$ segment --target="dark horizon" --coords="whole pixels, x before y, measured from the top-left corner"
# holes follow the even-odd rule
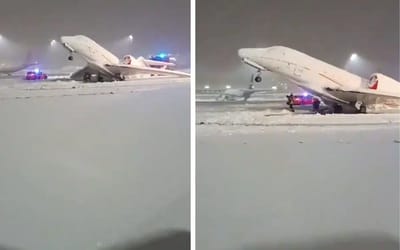
[[[196,71],[198,87],[203,84],[219,85],[228,83],[239,86],[245,86],[249,81],[253,69],[241,63],[236,50],[245,47],[267,47],[275,45],[281,45],[293,48],[334,65],[346,69],[363,77],[367,77],[377,71],[399,80],[399,2],[395,0],[362,0],[348,1],[344,0],[332,1],[308,0],[299,1],[283,0],[252,0],[248,1],[238,0],[202,0],[197,2],[196,9]],[[345,65],[353,51],[362,59],[359,65]]]

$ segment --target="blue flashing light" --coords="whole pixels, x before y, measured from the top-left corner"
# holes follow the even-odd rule
[[[160,53],[159,56],[161,58],[165,58],[167,55],[164,53]]]
[[[306,92],[302,94],[304,95],[302,96],[307,97],[308,95],[308,93]]]
[[[35,68],[34,70],[35,74],[37,74],[41,71],[40,70],[39,68]]]

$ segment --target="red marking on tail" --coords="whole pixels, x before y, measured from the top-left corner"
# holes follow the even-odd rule
[[[377,80],[371,85],[370,83],[369,88],[369,89],[373,89],[376,90],[378,86],[378,80]]]

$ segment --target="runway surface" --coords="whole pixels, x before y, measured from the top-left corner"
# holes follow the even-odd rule
[[[78,249],[143,249],[147,246],[165,242],[178,241],[179,248],[188,249],[190,224],[189,155],[190,135],[189,81],[178,83],[170,83],[164,82],[137,82],[125,87],[119,85],[130,83],[77,85],[80,83],[44,83],[33,85],[19,83],[0,87],[0,114],[2,118],[0,125],[0,246],[31,250]]]
[[[315,115],[305,111],[292,113],[282,108],[282,103],[266,100],[250,103],[197,103],[197,144],[196,148],[197,208],[197,249],[242,250],[317,250],[321,249],[338,250],[373,249],[395,250],[399,248],[399,187],[400,117],[399,113],[379,114],[355,114]]]
[[[212,99],[199,101],[196,104],[196,121],[198,134],[207,133],[213,134],[213,131],[226,131],[234,129],[238,132],[242,132],[247,133],[252,130],[259,132],[266,127],[277,126],[286,127],[301,126],[306,129],[312,127],[348,127],[349,125],[356,126],[361,129],[374,125],[379,126],[396,126],[400,125],[400,110],[389,110],[384,112],[380,110],[376,110],[366,114],[331,114],[323,115],[313,113],[311,105],[301,106],[295,106],[295,113],[288,110],[285,100],[274,97],[271,99],[267,96],[263,98],[258,98],[247,102],[241,101],[212,101]]]
[[[188,85],[191,81],[187,78],[172,78],[168,79],[164,78],[154,79],[142,79],[118,82],[108,82],[88,83],[66,80],[59,80],[55,81],[51,80],[47,81],[24,81],[18,78],[9,78],[7,79],[0,79],[0,100],[30,98],[51,97],[60,97],[84,95],[100,95],[117,94],[132,93],[162,89]]]

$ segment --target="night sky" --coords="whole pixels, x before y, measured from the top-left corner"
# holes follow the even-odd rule
[[[242,65],[237,54],[238,49],[244,47],[267,47],[275,45],[281,45],[293,48],[337,66],[366,77],[375,71],[379,71],[399,80],[399,0],[298,0],[198,0],[196,4],[197,19],[196,48],[196,66],[197,86],[208,83],[212,85],[229,84],[245,86],[249,81],[252,70],[247,65]],[[356,52],[361,59],[358,65],[347,64],[351,52]]]
[[[25,56],[30,49],[35,57],[47,67],[56,66],[67,64],[66,57],[67,53],[61,48],[54,48],[50,49],[49,44],[52,39],[59,40],[59,36],[80,34],[87,35],[120,57],[131,52],[134,56],[147,55],[162,52],[177,53],[179,62],[188,65],[190,61],[190,0],[184,0],[67,0],[2,0],[0,6],[0,33],[4,38],[0,43],[0,63],[9,60],[13,61]],[[133,44],[129,44],[128,37],[132,33],[135,39]]]

